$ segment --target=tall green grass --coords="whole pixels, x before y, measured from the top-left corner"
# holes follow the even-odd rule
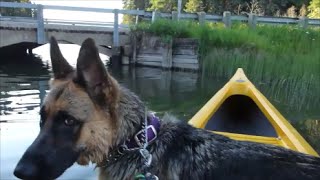
[[[174,38],[183,38],[187,37],[199,39],[199,53],[203,76],[231,77],[234,72],[240,67],[244,69],[249,78],[259,87],[263,88],[265,94],[275,102],[283,102],[288,103],[293,110],[298,110],[318,107],[320,103],[320,96],[318,95],[320,91],[320,29],[301,29],[296,26],[286,25],[281,26],[259,25],[254,29],[248,28],[246,24],[235,24],[229,29],[224,28],[221,23],[208,23],[199,27],[198,22],[183,21],[175,22],[167,20],[160,20],[151,24],[143,23],[135,27],[132,31],[137,32],[141,31],[153,34],[162,37],[164,41]]]
[[[230,44],[232,41],[232,46],[226,45],[226,43],[210,48],[214,45],[209,46],[208,50],[202,60],[203,62],[202,66],[205,74],[217,76],[225,76],[230,77],[238,67],[242,67],[250,78],[254,81],[257,86],[262,86],[266,84],[265,93],[275,101],[288,103],[291,109],[298,110],[319,107],[320,99],[319,93],[320,89],[320,32],[312,29],[304,30],[289,26],[274,27],[270,26],[259,26],[254,30],[243,28],[237,29],[238,27],[226,31],[224,35]],[[233,39],[232,36],[241,36]],[[212,44],[212,38],[209,38]],[[215,41],[217,44],[221,41]]]

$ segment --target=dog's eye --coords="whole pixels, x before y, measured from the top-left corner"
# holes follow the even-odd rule
[[[65,125],[70,126],[74,125],[75,124],[75,120],[68,118],[64,120]]]

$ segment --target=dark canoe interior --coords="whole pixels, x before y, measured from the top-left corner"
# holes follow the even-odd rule
[[[220,107],[217,111],[211,118],[204,129],[216,131],[236,133],[241,134],[256,135],[260,136],[277,137],[276,131],[268,120],[252,99],[247,96],[241,95],[234,95],[227,98]]]

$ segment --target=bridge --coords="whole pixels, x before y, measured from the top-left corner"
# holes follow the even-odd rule
[[[55,36],[58,41],[76,44],[81,44],[85,39],[89,37],[93,38],[99,47],[100,52],[110,56],[115,53],[119,53],[119,47],[124,46],[130,43],[129,31],[128,26],[123,25],[119,25],[119,13],[125,13],[130,14],[130,11],[114,9],[94,8],[72,7],[45,5],[22,3],[0,2],[0,8],[25,8],[32,9],[36,12],[35,17],[12,17],[0,16],[0,48],[6,47],[19,44],[22,49],[26,48],[30,50],[33,48],[47,43],[51,36]],[[113,23],[90,21],[72,21],[64,20],[44,19],[43,14],[43,9],[89,12],[114,13]]]

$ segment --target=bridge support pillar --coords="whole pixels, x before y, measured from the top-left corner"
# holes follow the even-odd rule
[[[43,5],[37,5],[37,40],[38,44],[44,44],[46,42],[45,37],[44,23],[43,12]]]
[[[121,47],[117,46],[118,47],[112,47],[112,55],[110,59],[110,63],[112,68],[117,68],[121,67],[122,63],[122,58]]]

